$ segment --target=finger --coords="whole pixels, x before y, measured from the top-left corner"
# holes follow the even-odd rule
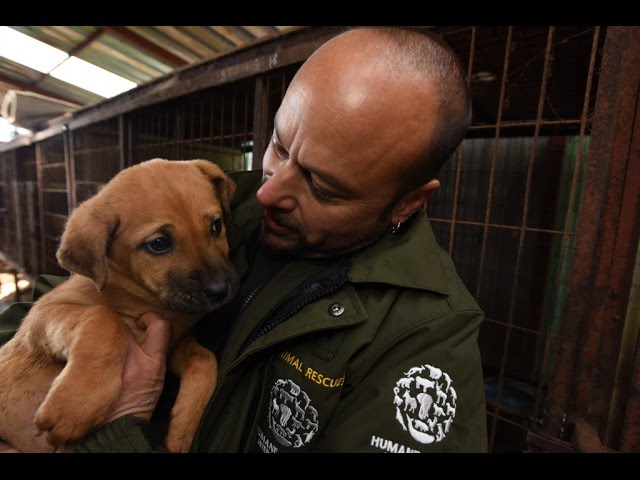
[[[141,347],[146,354],[151,357],[157,359],[166,357],[169,347],[170,333],[170,324],[165,318],[153,312],[148,312],[140,317],[140,321],[145,325],[146,329],[145,337]]]

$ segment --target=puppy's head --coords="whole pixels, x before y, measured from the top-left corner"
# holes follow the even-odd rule
[[[95,196],[80,205],[69,218],[57,254],[58,261],[64,269],[92,278],[100,291],[111,282],[133,281],[155,296],[162,307],[186,313],[203,313],[214,309],[229,300],[237,291],[238,277],[229,259],[229,251],[224,220],[228,213],[235,186],[219,167],[205,160],[173,161],[154,159],[121,171]]]

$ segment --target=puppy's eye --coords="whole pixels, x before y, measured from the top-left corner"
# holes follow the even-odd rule
[[[171,240],[164,236],[159,236],[150,241],[145,244],[145,249],[149,252],[153,254],[159,254],[166,253],[171,247]]]
[[[216,236],[217,236],[221,233],[223,226],[222,220],[219,218],[217,218],[213,220],[212,225],[212,233]]]

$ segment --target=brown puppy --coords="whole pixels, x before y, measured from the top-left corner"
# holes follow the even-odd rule
[[[75,274],[66,282],[41,298],[32,308],[14,337],[0,349],[0,439],[25,452],[45,452],[72,443],[106,420],[119,394],[127,348],[127,327],[141,344],[145,335],[135,322],[144,312],[157,311],[171,322],[170,368],[181,376],[180,390],[173,411],[165,446],[171,451],[188,451],[202,413],[215,387],[217,363],[213,354],[195,342],[187,332],[204,313],[218,308],[236,293],[238,279],[230,260],[224,220],[236,187],[217,166],[205,160],[173,161],[154,159],[123,170],[95,196],[79,206],[68,220],[57,255],[60,264]]]

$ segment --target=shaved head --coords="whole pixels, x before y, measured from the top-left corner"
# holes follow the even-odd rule
[[[433,36],[421,32],[389,27],[367,27],[349,31],[335,37],[324,44],[301,67],[298,76],[302,78],[313,75],[332,83],[336,94],[344,97],[337,102],[345,106],[352,106],[355,114],[357,107],[368,103],[369,111],[361,110],[360,114],[371,115],[370,121],[375,125],[376,109],[393,109],[404,117],[398,121],[404,127],[397,140],[411,143],[414,151],[409,158],[400,159],[397,166],[405,191],[428,181],[435,176],[463,139],[471,121],[471,99],[464,72],[456,55],[449,47]],[[383,97],[372,101],[367,96],[375,85],[384,86]],[[378,116],[388,122],[387,114]]]

